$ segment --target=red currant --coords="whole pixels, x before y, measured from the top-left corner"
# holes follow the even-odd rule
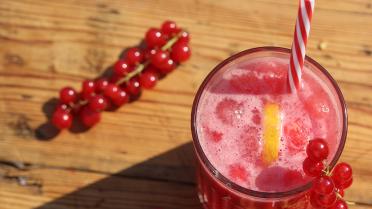
[[[142,87],[143,85],[143,88],[150,89],[154,87],[155,86],[158,79],[158,77],[155,71],[145,71],[139,76],[139,80]]]
[[[60,111],[64,111],[68,112],[69,110],[69,106],[68,105],[63,103],[59,103],[59,105],[58,103],[55,109],[55,112]]]
[[[347,203],[343,200],[342,199],[338,199],[332,207],[328,208],[329,209],[348,209]]]
[[[327,195],[316,194],[316,199],[319,205],[321,205],[323,207],[330,207],[334,205],[337,199],[336,193],[334,192],[331,193]]]
[[[120,89],[117,85],[110,83],[105,89],[104,93],[103,91],[104,96],[105,96],[110,99],[112,100],[113,99],[116,97],[117,97],[118,93]]]
[[[353,178],[351,178],[345,182],[342,186],[343,189],[347,189],[348,188],[352,185],[353,181]]]
[[[154,65],[150,65],[146,67],[143,72],[145,72],[150,71],[154,73],[158,76],[159,76],[159,69],[153,66]]]
[[[178,42],[189,43],[190,37],[188,32],[184,31],[181,32],[183,33],[181,33],[179,38],[178,41]]]
[[[321,176],[317,178],[313,181],[313,191],[320,194],[327,195],[335,191],[335,186],[333,180],[328,176]]]
[[[337,181],[344,181],[349,180],[352,176],[352,169],[350,165],[346,163],[342,162],[340,163],[338,163],[334,168],[332,172],[332,177],[333,175],[334,179],[337,179]]]
[[[327,158],[329,153],[329,151],[327,143],[324,139],[318,138],[316,139],[310,140],[308,145],[307,146],[306,151],[309,158],[315,161],[321,161]]]
[[[176,42],[172,47],[171,57],[174,61],[179,62],[183,62],[189,59],[191,55],[191,50],[187,43],[181,42]]]
[[[169,56],[168,52],[161,50],[157,50],[155,54],[151,57],[151,62],[155,67],[160,68],[163,64],[167,62],[169,58]]]
[[[96,80],[95,84],[96,88],[96,93],[100,93],[104,92],[108,85],[109,85],[109,81],[108,80],[104,78],[99,78],[101,79]]]
[[[306,175],[314,177],[320,176],[324,168],[324,164],[321,162],[317,161],[313,161],[309,158],[306,158],[303,163],[303,169]]]
[[[89,107],[91,110],[98,111],[104,111],[102,110],[106,109],[107,105],[107,101],[105,97],[101,95],[96,95],[92,97],[89,100]]]
[[[129,101],[129,96],[126,91],[125,91],[121,89],[120,89],[111,100],[113,104],[114,104],[119,107],[123,105]]]
[[[132,95],[138,95],[141,91],[141,85],[137,78],[135,77],[133,78],[132,79],[128,81],[126,88],[129,94],[130,93]]]
[[[144,53],[144,56],[146,60],[148,59],[152,59],[151,58],[157,51],[156,49],[152,48],[146,48],[143,53]]]
[[[72,107],[71,111],[74,115],[78,115],[80,113],[82,106],[83,105],[78,104],[76,104]]]
[[[336,188],[336,192],[342,197],[344,197],[344,190],[339,188]]]
[[[81,113],[80,111],[79,117],[82,123],[87,127],[91,127],[98,123],[99,122],[101,117],[101,113],[90,109],[90,108],[86,106],[87,107],[82,108]]]
[[[82,86],[82,90],[81,92],[82,96],[84,99],[88,99],[95,91],[95,84],[93,80],[85,80],[84,82],[83,80]]]
[[[78,99],[78,97],[77,93],[73,88],[69,87],[65,87],[60,90],[60,100],[61,102],[66,104],[73,103]]]
[[[109,80],[110,83],[117,83],[122,77],[115,74],[111,75],[111,76]]]
[[[181,31],[180,30],[177,26],[175,22],[169,20],[167,21],[166,21],[162,24],[161,29],[162,33],[169,36],[177,34],[177,33]]]
[[[59,129],[65,129],[70,127],[72,123],[72,118],[73,118],[71,114],[67,111],[61,110],[56,110],[53,115],[52,117],[52,121],[53,125]]]
[[[144,55],[140,49],[136,47],[132,48],[131,48],[127,51],[126,55],[126,59],[127,61],[130,65],[134,65],[142,62],[144,58]]]
[[[124,60],[120,59],[114,64],[114,66],[113,71],[115,75],[119,76],[120,77],[124,76],[134,69],[131,67],[130,66],[128,62]]]
[[[314,192],[311,192],[310,195],[310,201],[311,205],[315,208],[322,208],[322,207],[318,202],[318,196],[320,195]]]
[[[344,189],[348,188],[352,185],[353,181],[353,178],[351,178],[345,181],[341,181],[337,179],[336,179],[332,176],[333,179],[335,183],[335,185],[337,188]]]
[[[158,68],[161,73],[166,74],[167,74],[173,71],[176,67],[176,66],[175,62],[171,59],[167,59],[163,64],[162,62],[162,65]]]
[[[150,28],[147,32],[145,36],[145,41],[148,47],[159,47],[163,46],[166,42],[166,40],[164,36],[160,30],[155,28]]]

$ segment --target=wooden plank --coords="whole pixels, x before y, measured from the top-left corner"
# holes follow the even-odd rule
[[[195,186],[192,184],[185,184],[136,178],[125,177],[125,170],[113,176],[89,172],[85,172],[73,170],[59,169],[36,168],[25,171],[7,170],[5,180],[0,181],[0,201],[2,209],[32,208],[37,209],[63,209],[74,208],[78,209],[89,208],[108,208],[112,209],[121,208],[131,208],[135,209],[156,208],[173,209],[171,208],[186,209],[202,209],[197,198]]]

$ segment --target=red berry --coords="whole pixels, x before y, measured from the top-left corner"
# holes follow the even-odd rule
[[[163,34],[168,35],[168,36],[178,34],[176,33],[180,32],[180,30],[177,26],[175,22],[168,20],[163,23],[161,27],[161,32],[162,30]]]
[[[84,82],[83,80],[82,86],[82,90],[81,92],[82,96],[84,99],[88,99],[95,91],[95,84],[93,80],[85,80]]]
[[[317,203],[323,207],[330,207],[334,205],[337,199],[336,193],[334,192],[331,193],[327,195],[323,195],[315,193],[317,202],[319,202]]]
[[[313,177],[316,177],[321,175],[322,171],[324,168],[324,164],[321,162],[316,161],[312,161],[310,158],[306,158],[303,163],[303,169],[306,175]]]
[[[143,53],[144,53],[145,60],[146,59],[151,59],[151,57],[158,51],[156,49],[152,48],[146,48]]]
[[[176,42],[172,47],[171,57],[174,61],[179,62],[183,62],[189,59],[191,55],[191,50],[187,43],[181,42]]]
[[[77,93],[73,88],[69,87],[65,87],[60,90],[60,100],[61,102],[66,104],[73,103],[78,99],[78,97]]]
[[[126,59],[127,61],[130,65],[134,65],[142,62],[144,58],[144,55],[140,49],[136,47],[132,48],[131,48],[127,51],[126,55]]]
[[[332,176],[333,179],[336,187],[340,189],[345,189],[351,186],[353,182],[353,178],[351,178],[345,181],[341,181],[337,179],[334,178],[334,176]]]
[[[179,38],[177,42],[182,42],[187,44],[188,42],[189,44],[190,37],[188,32],[184,31],[181,32],[183,33],[181,33]]]
[[[128,81],[126,88],[129,94],[130,93],[132,95],[138,95],[141,91],[141,85],[137,78],[135,77]]]
[[[152,71],[150,72],[157,74],[155,75],[159,76],[159,69],[153,66],[154,65],[150,65],[146,67],[143,72]]]
[[[166,74],[167,74],[173,71],[176,67],[176,66],[175,62],[171,59],[167,59],[163,64],[162,62],[162,65],[158,68],[161,73]]]
[[[338,199],[332,207],[328,208],[329,209],[348,209],[347,203],[343,200],[342,199]]]
[[[107,106],[107,102],[105,97],[101,95],[96,95],[92,97],[89,100],[89,107],[91,110],[98,111],[103,111]]]
[[[352,178],[352,169],[350,165],[346,163],[342,162],[340,163],[338,163],[334,168],[332,172],[332,175],[334,179],[337,179],[337,181],[346,181]]]
[[[55,109],[55,112],[60,111],[64,111],[69,112],[70,110],[69,111],[69,106],[68,105],[63,103],[59,103],[59,105],[58,103]]]
[[[126,91],[120,89],[115,95],[116,96],[111,99],[112,103],[119,107],[128,102],[129,100],[129,96]]]
[[[67,111],[60,110],[56,110],[53,115],[52,117],[52,121],[53,125],[59,129],[65,129],[70,127],[72,123],[72,118],[73,118],[71,114]]]
[[[108,80],[104,78],[101,78],[95,81],[96,90],[96,93],[100,93],[104,92],[104,91],[109,84]]]
[[[350,187],[351,186],[353,182],[353,178],[351,178],[345,182],[342,186],[341,188],[344,189],[346,189]]]
[[[93,126],[100,121],[101,115],[101,113],[90,109],[90,108],[86,106],[87,107],[82,108],[81,113],[80,111],[79,117],[82,123],[87,127],[91,127]]]
[[[119,76],[115,74],[111,75],[111,77],[109,78],[109,82],[112,83],[117,83],[122,77],[123,76]]]
[[[317,178],[313,181],[313,191],[320,194],[327,195],[335,191],[335,186],[333,180],[328,176],[321,176]]]
[[[327,158],[329,153],[329,151],[327,143],[324,139],[318,138],[316,139],[310,140],[308,145],[307,146],[306,151],[309,158],[315,161],[321,161]]]
[[[150,28],[147,32],[145,36],[145,41],[148,47],[159,47],[163,46],[166,42],[165,36],[162,33],[159,29],[154,28]]]
[[[342,197],[344,197],[344,190],[339,188],[336,188],[336,192]]]
[[[128,62],[124,60],[120,59],[119,60],[118,59],[114,65],[113,71],[115,75],[116,75],[120,77],[124,76],[134,69],[131,67],[130,66]]]
[[[155,67],[160,68],[163,64],[167,62],[169,58],[169,56],[168,52],[161,50],[157,50],[153,56],[151,58],[151,62]]]
[[[105,96],[110,99],[113,100],[111,99],[115,99],[115,96],[116,98],[120,89],[117,85],[110,83],[105,89],[104,93],[103,91],[104,96]]]
[[[318,196],[320,195],[314,192],[311,192],[310,195],[310,201],[311,205],[315,208],[319,208],[323,207],[318,203]]]
[[[117,85],[113,84],[109,84],[109,85],[106,89],[104,93],[105,96],[111,100],[111,102],[117,106],[120,106],[128,102],[129,101],[129,97],[126,91],[123,90],[118,87]]]
[[[150,89],[154,87],[155,86],[158,79],[158,77],[155,71],[144,71],[139,77],[139,81],[141,85],[143,88]]]
[[[72,107],[71,111],[74,115],[78,115],[80,113],[82,106],[83,105],[78,104],[76,104]]]

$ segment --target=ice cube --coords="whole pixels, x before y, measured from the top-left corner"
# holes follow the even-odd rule
[[[232,125],[234,124],[234,122],[241,118],[243,114],[243,104],[238,102],[235,100],[227,98],[225,98],[217,104],[215,112],[217,116],[217,118],[225,124]]]

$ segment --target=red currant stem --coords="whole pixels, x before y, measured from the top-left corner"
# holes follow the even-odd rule
[[[141,73],[150,63],[149,59],[148,61],[145,62],[136,66],[135,70],[129,73],[124,77],[120,79],[116,82],[116,85],[119,85],[123,83],[127,82],[132,78]],[[180,32],[180,33],[176,35],[167,42],[167,43],[160,49],[164,51],[170,49],[178,40],[182,32]]]
[[[130,79],[139,74],[144,70],[147,65],[149,65],[150,61],[147,61],[143,63],[136,66],[135,70],[129,73],[124,77],[120,79],[116,82],[116,85],[120,85],[121,84],[129,81]]]
[[[70,111],[77,106],[83,106],[89,103],[88,102],[87,100],[78,100],[76,104],[73,103],[69,103],[67,106],[67,110]]]
[[[164,51],[170,49],[178,40],[181,35],[182,31],[176,35],[165,44],[165,45],[160,49]]]
[[[356,205],[356,203],[351,201],[349,201],[343,200],[349,205]]]
[[[323,175],[330,176],[332,175],[330,168],[329,164],[328,166],[326,162],[322,162],[326,165],[325,168],[321,171],[325,174]]]
[[[86,105],[88,102],[87,100],[80,100],[78,104],[82,106]]]
[[[346,204],[349,205],[356,205],[356,203],[354,202],[345,200],[337,191],[336,194],[336,195],[338,199],[345,201]]]

